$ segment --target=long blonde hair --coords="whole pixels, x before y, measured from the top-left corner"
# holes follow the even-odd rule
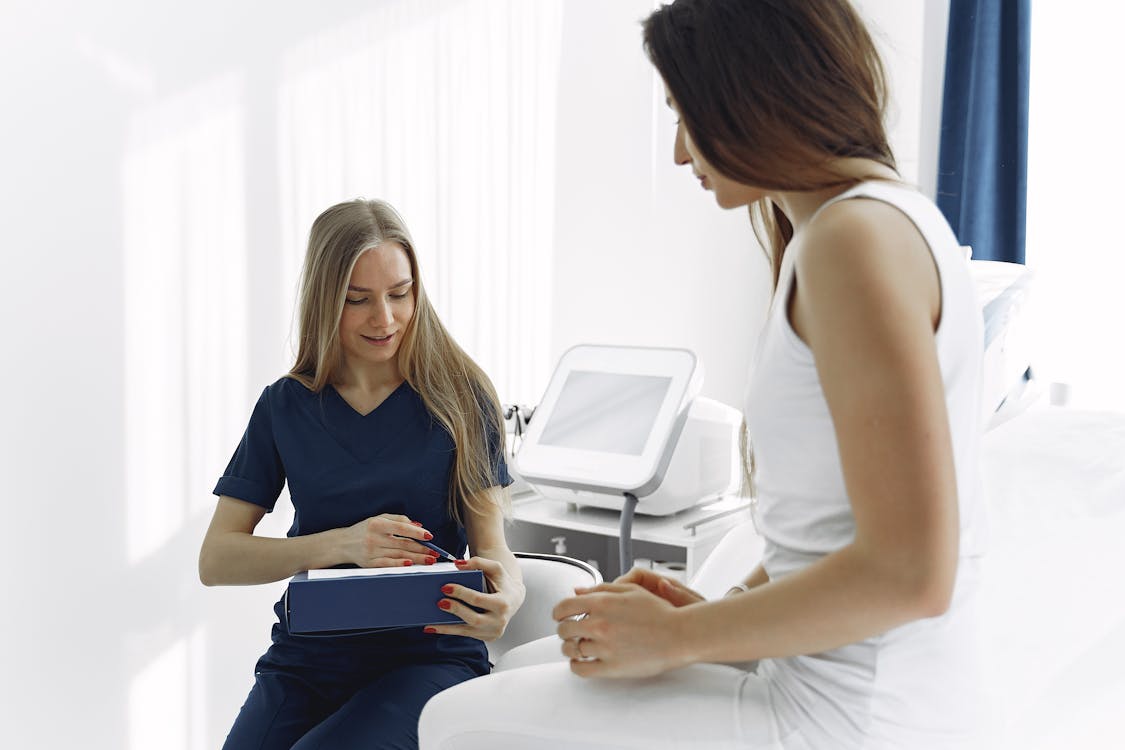
[[[492,383],[480,367],[460,348],[438,318],[424,290],[412,238],[400,214],[385,201],[358,199],[333,205],[316,218],[310,232],[299,297],[299,340],[296,361],[288,375],[316,393],[332,382],[343,360],[338,328],[352,271],[361,254],[388,241],[399,244],[407,254],[413,278],[414,314],[406,328],[397,353],[398,369],[405,380],[419,395],[431,415],[440,422],[456,444],[455,461],[450,481],[449,507],[451,515],[463,525],[465,508],[475,512],[484,510],[484,503],[499,501],[505,514],[510,513],[505,492],[494,498],[486,491],[497,484],[494,462],[504,452],[504,432],[500,404]]]

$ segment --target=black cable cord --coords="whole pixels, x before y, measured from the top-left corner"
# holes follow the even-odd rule
[[[514,458],[519,445],[522,439],[523,431],[523,421],[521,413],[521,409],[519,405],[507,405],[503,407],[503,417],[505,421],[514,420],[512,435],[513,438],[508,445],[509,458]]]

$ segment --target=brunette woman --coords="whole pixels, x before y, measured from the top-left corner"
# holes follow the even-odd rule
[[[936,205],[901,180],[883,126],[885,87],[882,66],[865,26],[848,0],[678,0],[654,12],[644,23],[644,43],[679,122],[672,154],[724,208],[748,206],[771,263],[774,290],[745,404],[756,522],[767,543],[764,558],[728,596],[712,602],[667,579],[639,570],[560,602],[556,609],[563,652],[570,661],[499,673],[437,697],[423,713],[422,747],[471,748],[474,737],[490,736],[493,748],[544,746],[575,748],[955,748],[973,745],[988,711],[977,659],[975,610],[983,536],[978,479],[982,321],[964,255]],[[488,705],[502,694],[509,710],[467,716],[464,707]],[[756,662],[754,669],[723,664]]]

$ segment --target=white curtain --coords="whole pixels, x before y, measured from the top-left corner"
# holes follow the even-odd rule
[[[549,374],[549,328],[554,200],[555,109],[562,10],[561,0],[431,0],[389,3],[339,29],[311,39],[286,56],[279,96],[280,200],[282,227],[282,319],[292,322],[300,266],[311,222],[322,210],[339,201],[359,197],[386,199],[402,213],[415,239],[423,280],[440,316],[454,336],[492,378],[503,402],[537,402]]]

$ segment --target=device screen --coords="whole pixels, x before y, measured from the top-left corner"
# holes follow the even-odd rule
[[[539,439],[540,444],[583,450],[638,456],[642,453],[671,382],[672,377],[583,371],[575,370],[569,374]]]

